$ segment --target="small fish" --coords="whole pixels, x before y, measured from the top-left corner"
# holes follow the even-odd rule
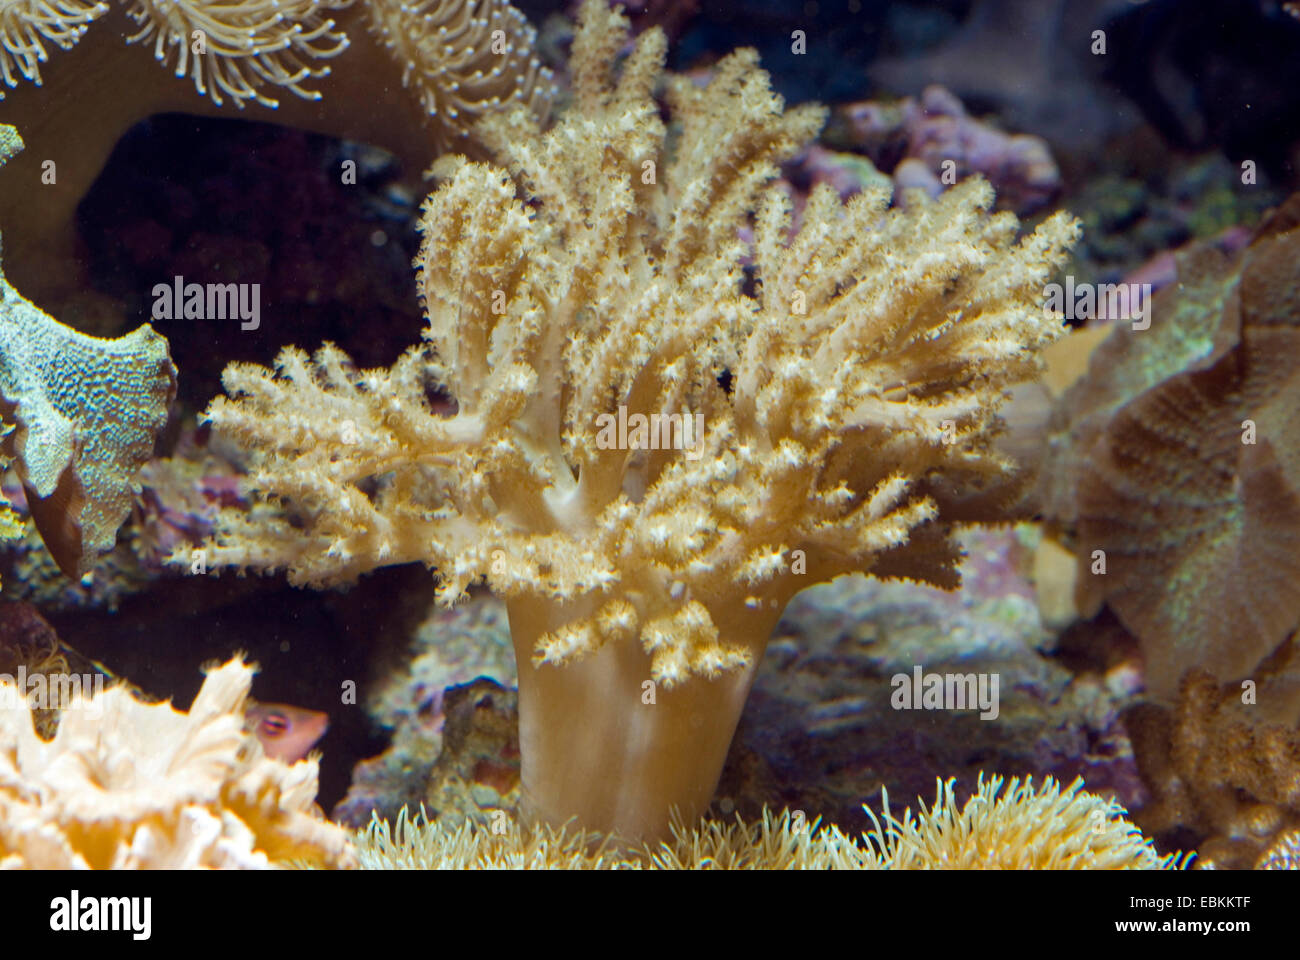
[[[328,727],[328,717],[325,713],[283,704],[269,704],[257,703],[250,700],[245,711],[247,728],[257,737],[267,755],[291,764],[303,758],[325,733]]]
[[[291,764],[303,758],[328,730],[328,717],[325,713],[285,704],[262,704],[249,698],[245,711],[245,727],[259,739],[266,755]],[[157,702],[159,698],[143,691],[116,674],[102,663],[79,653],[60,640],[58,646],[61,652],[68,655],[74,664],[86,664],[104,675],[109,681],[125,684],[135,696],[145,702]]]

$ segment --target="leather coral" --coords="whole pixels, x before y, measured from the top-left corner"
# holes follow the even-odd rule
[[[86,285],[75,229],[75,208],[103,168],[112,149],[131,127],[151,116],[171,112],[230,117],[233,109],[255,104],[258,119],[375,145],[395,153],[413,177],[444,149],[472,150],[468,129],[483,114],[515,103],[545,118],[557,90],[550,70],[539,61],[534,27],[505,0],[195,0],[0,0],[0,96],[6,121],[22,129],[31,150],[17,161],[0,199],[0,223],[24,225],[8,246],[9,272],[17,286],[42,305],[72,322]],[[43,189],[56,168],[58,190]]]
[[[617,77],[610,66],[626,39],[625,18],[591,1],[572,51],[574,107],[545,135],[523,111],[485,122],[478,131],[503,166],[448,159],[434,168],[444,181],[423,208],[419,282],[429,319],[424,341],[387,370],[356,371],[337,348],[283,351],[275,370],[232,364],[208,417],[255,455],[252,485],[284,509],[229,514],[209,550],[208,563],[285,570],[299,584],[343,583],[380,565],[418,561],[438,570],[447,602],[482,581],[506,599],[519,666],[524,794],[535,817],[639,835],[664,835],[673,804],[689,816],[707,805],[757,662],[786,601],[805,586],[858,570],[954,585],[956,556],[945,509],[1003,479],[1010,469],[990,444],[1005,386],[1036,375],[1039,349],[1057,335],[1061,320],[1042,309],[1041,290],[1076,230],[1061,214],[1019,242],[1014,216],[990,214],[991,190],[978,180],[900,211],[877,189],[842,203],[830,189],[815,190],[794,232],[788,199],[772,182],[781,163],[817,134],[825,112],[815,105],[787,109],[746,49],[721,60],[707,89],[670,78],[667,105],[680,134],[671,136],[652,93],[661,77],[666,41],[659,30],[642,34]],[[456,399],[454,415],[435,414],[427,396],[436,385]]]

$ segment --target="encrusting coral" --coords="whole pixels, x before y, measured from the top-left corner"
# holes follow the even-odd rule
[[[900,820],[890,814],[886,795],[882,819],[866,808],[877,828],[860,843],[833,826],[805,819],[801,813],[765,811],[761,821],[702,821],[689,828],[674,819],[670,838],[654,846],[628,847],[601,843],[598,836],[551,826],[495,831],[488,825],[467,821],[453,827],[402,811],[393,825],[376,818],[357,838],[357,857],[363,869],[552,869],[767,870],[832,869],[857,870],[978,869],[1178,869],[1189,861],[1181,855],[1161,856],[1114,804],[1083,790],[1081,780],[1064,789],[1049,777],[1040,788],[1013,778],[1002,793],[1002,778],[981,779],[977,792],[958,810],[951,781],[938,783],[935,806],[913,815],[909,807]]]
[[[24,144],[16,128],[12,125],[0,124],[0,166],[24,149]]]
[[[163,427],[175,386],[175,372],[163,338],[146,325],[115,341],[89,337],[59,323],[19,295],[0,273],[0,408],[12,431],[5,439],[4,453],[15,458],[33,519],[53,557],[68,576],[81,577],[100,553],[112,548],[118,527],[131,509],[136,473],[151,455],[156,434]]]
[[[646,838],[665,835],[671,806],[693,818],[707,805],[761,653],[788,598],[806,586],[857,570],[954,586],[958,551],[948,536],[951,521],[975,518],[974,502],[992,502],[1010,467],[990,446],[1005,387],[1036,375],[1039,349],[1059,334],[1060,318],[1043,308],[1040,291],[1076,232],[1062,213],[1018,243],[1014,216],[987,214],[992,191],[978,180],[897,211],[879,188],[842,203],[828,186],[816,190],[793,237],[787,196],[770,185],[779,165],[818,132],[825,112],[815,105],[785,109],[748,49],[722,59],[705,90],[680,77],[668,81],[668,104],[680,134],[671,139],[652,93],[661,76],[666,40],[657,29],[641,35],[615,82],[610,67],[626,38],[625,18],[590,0],[572,51],[574,106],[547,135],[522,111],[487,119],[478,131],[508,169],[450,158],[434,168],[444,181],[424,206],[418,284],[429,314],[425,340],[388,370],[357,371],[337,348],[284,350],[275,370],[232,364],[210,421],[255,454],[251,485],[285,511],[228,512],[206,556],[209,564],[286,570],[298,585],[340,584],[381,565],[418,561],[437,569],[448,603],[482,580],[506,600],[519,669],[523,792],[532,817]],[[435,416],[426,393],[435,383],[457,401],[455,415]]]
[[[176,385],[176,371],[169,357],[166,340],[146,324],[115,341],[90,337],[59,323],[18,293],[0,270],[0,416],[7,428],[0,451],[15,462],[33,520],[56,562],[68,576],[81,577],[100,553],[113,547],[117,530],[132,506],[136,473],[152,453],[155,437],[165,422]],[[23,145],[11,127],[0,127],[0,163]]]
[[[1197,836],[1200,867],[1227,869],[1257,868],[1294,858],[1295,836],[1300,824],[1300,645],[1294,638],[1256,675],[1250,686],[1234,683],[1221,685],[1205,670],[1192,670],[1183,678],[1177,703],[1172,709],[1150,704],[1135,707],[1126,718],[1142,774],[1155,796],[1136,816],[1143,828],[1156,837],[1181,829]]]
[[[77,696],[63,707],[57,734],[47,743],[37,736],[27,707],[12,684],[0,677],[0,697],[18,702],[0,711],[0,868],[264,868],[292,861],[331,867],[354,866],[354,855],[347,831],[326,821],[315,806],[318,766],[314,757],[289,765],[265,756],[255,736],[245,731],[243,712],[254,670],[236,659],[210,671],[187,714],[164,704],[143,704],[120,686],[93,697]]]
[[[0,494],[0,540],[13,540],[20,539],[24,533],[23,521],[5,495]],[[13,126],[0,124],[0,166],[23,149],[24,145],[17,131]]]

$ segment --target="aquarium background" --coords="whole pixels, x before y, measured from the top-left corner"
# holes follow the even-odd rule
[[[1295,866],[1300,839],[1300,432],[1300,9],[1266,0],[967,0],[963,2],[642,0],[626,4],[632,38],[657,28],[668,37],[667,68],[703,89],[731,49],[752,46],[785,104],[825,103],[826,124],[777,171],[797,221],[821,185],[845,200],[883,186],[904,209],[982,176],[1025,234],[1066,210],[1082,231],[1040,298],[1063,317],[1067,335],[1043,351],[1043,377],[1009,387],[992,446],[1016,465],[1013,484],[952,499],[961,584],[947,590],[908,577],[847,576],[796,591],[768,640],[706,815],[727,823],[788,809],[856,836],[872,831],[886,791],[895,812],[949,791],[958,808],[992,776],[1072,783],[1124,811],[1161,856],[1196,851],[1195,867]],[[283,108],[217,106],[152,60],[153,40],[126,47],[111,17],[41,66],[43,87],[17,77],[0,102],[0,123],[14,123],[28,148],[0,172],[0,214],[6,280],[59,322],[96,337],[120,337],[147,322],[166,339],[176,386],[115,536],[79,576],[62,571],[30,517],[31,487],[12,448],[3,488],[19,525],[0,547],[0,673],[69,671],[125,684],[141,702],[192,703],[209,667],[240,654],[257,665],[244,727],[278,763],[319,757],[315,815],[352,830],[420,808],[445,828],[513,820],[522,801],[516,664],[506,606],[478,579],[454,607],[440,601],[441,573],[420,563],[378,564],[341,584],[292,585],[285,576],[199,560],[226,515],[276,509],[254,491],[250,450],[204,418],[231,363],[273,365],[282,348],[337,344],[357,371],[393,366],[426,325],[417,282],[421,202],[442,180],[421,177],[440,151],[491,155],[471,134],[410,144],[415,95],[396,70],[381,95],[326,114],[282,90]],[[115,98],[140,97],[142,118],[123,108],[53,144],[23,125],[89,93],[74,80],[128,54],[166,93],[149,100],[134,72],[115,84]],[[537,35],[510,34],[556,83],[548,123],[576,108],[570,68],[577,4],[517,1]],[[259,289],[259,318],[160,316],[158,287],[176,279]],[[40,160],[103,153],[60,232],[44,221],[23,237],[34,191],[78,191],[76,176],[40,186]],[[923,698],[930,675],[972,677],[973,703]],[[430,417],[456,416],[456,391],[431,379],[423,394]],[[671,143],[680,134],[661,82],[654,89]],[[324,103],[350,82],[341,57],[323,90]],[[753,261],[743,262],[739,287],[761,290]],[[58,709],[36,714],[43,737],[58,727]]]

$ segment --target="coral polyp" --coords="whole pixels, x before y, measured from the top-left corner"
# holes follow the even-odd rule
[[[222,105],[224,95],[241,108],[248,99],[274,109],[279,102],[262,91],[265,87],[282,88],[308,100],[320,99],[319,92],[302,87],[303,82],[329,75],[329,66],[315,62],[331,59],[347,49],[349,39],[326,13],[348,7],[351,0],[135,0],[127,13],[140,28],[127,42],[152,44],[155,59],[174,68],[175,77],[192,77],[196,91]]]
[[[85,32],[90,23],[108,11],[108,4],[103,2],[88,3],[83,0],[3,0],[0,4],[0,74],[8,87],[16,87],[21,79],[41,85],[40,65],[48,60],[47,43],[64,50],[72,48]],[[5,93],[0,89],[0,101]]]

